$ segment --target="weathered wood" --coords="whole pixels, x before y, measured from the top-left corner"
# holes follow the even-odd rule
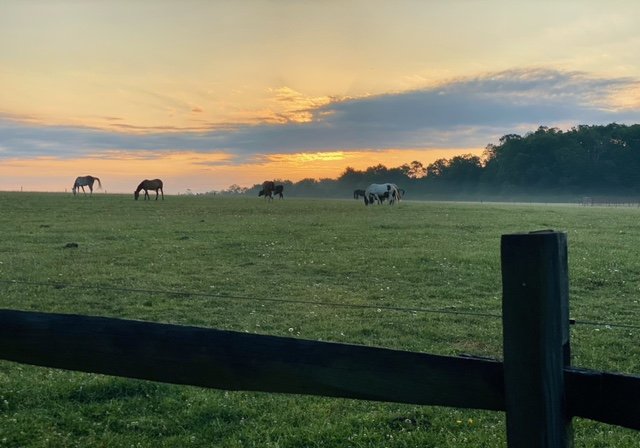
[[[495,410],[504,410],[502,365],[498,362],[469,358],[447,357],[370,347],[250,334],[192,327],[95,317],[0,310],[0,358],[28,364],[166,382],[224,389],[304,394],[429,405],[438,405]]]
[[[571,418],[567,410],[565,391],[564,368],[569,365],[568,269],[566,234],[547,231],[527,234],[502,235],[501,255],[502,259],[504,363],[505,398],[507,417],[507,438],[509,447],[563,448],[573,446]]]

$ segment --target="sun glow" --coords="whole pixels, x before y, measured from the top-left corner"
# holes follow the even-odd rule
[[[225,189],[234,184],[248,187],[268,179],[289,180],[295,182],[307,178],[319,179],[326,178],[337,178],[348,167],[361,170],[380,164],[392,168],[417,160],[426,166],[439,158],[449,158],[461,154],[482,155],[482,149],[462,148],[458,149],[429,149],[366,151],[334,151],[310,153],[276,154],[259,159],[240,161],[225,153],[139,152],[113,151],[81,158],[65,159],[46,157],[6,160],[0,165],[0,190],[16,191],[43,191],[60,192],[69,191],[76,176],[92,175],[101,179],[104,191],[110,193],[129,193],[144,178],[161,178],[165,182],[167,195],[187,192],[206,192]]]

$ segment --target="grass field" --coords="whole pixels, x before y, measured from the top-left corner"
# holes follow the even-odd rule
[[[500,238],[501,234],[549,228],[568,232],[571,314],[578,322],[571,331],[574,366],[636,374],[640,372],[640,287],[640,209],[574,206],[423,203],[406,201],[396,206],[365,207],[360,200],[290,200],[267,202],[261,199],[200,196],[169,196],[163,201],[134,201],[130,196],[97,194],[92,197],[37,193],[0,193],[0,308],[95,315],[191,325],[317,340],[347,342],[448,355],[469,354],[502,358],[501,323]],[[0,447],[430,447],[506,447],[504,413],[273,394],[217,391],[34,367],[0,361]],[[576,447],[640,447],[640,433],[575,418]]]

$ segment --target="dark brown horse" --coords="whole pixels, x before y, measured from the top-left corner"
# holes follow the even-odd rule
[[[275,183],[272,181],[267,181],[263,182],[263,189],[259,192],[258,196],[265,196],[265,200],[268,197],[271,201],[273,198],[273,194],[275,190]]]
[[[89,175],[86,176],[81,176],[76,178],[72,190],[72,191],[75,196],[78,191],[79,193],[79,188],[82,188],[83,193],[86,193],[84,189],[85,186],[88,186],[92,195],[94,182],[97,180],[99,188],[102,188],[100,179],[96,177]]]
[[[154,179],[152,180],[144,179],[138,186],[134,193],[135,200],[138,200],[139,194],[141,190],[145,191],[144,199],[150,199],[148,192],[148,190],[154,190],[156,193],[156,200],[158,200],[158,190],[162,195],[162,199],[164,199],[163,188],[163,182],[159,179]]]

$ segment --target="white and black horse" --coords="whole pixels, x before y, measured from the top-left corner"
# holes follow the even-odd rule
[[[100,179],[90,175],[85,176],[81,176],[76,178],[72,188],[72,191],[75,196],[79,191],[79,189],[82,188],[83,193],[87,194],[84,189],[85,186],[89,186],[90,193],[92,195],[94,182],[97,181],[99,186],[97,187],[102,188]]]
[[[372,184],[365,190],[364,199],[365,205],[376,203],[381,204],[385,198],[389,200],[390,205],[394,205],[395,201],[400,199],[400,193],[397,186],[391,183],[386,183],[382,184]]]
[[[397,187],[398,195],[396,199],[398,201],[399,201],[404,198],[405,194],[405,190]],[[381,196],[379,197],[381,202],[383,202],[388,199],[389,199],[389,192],[385,193]]]

